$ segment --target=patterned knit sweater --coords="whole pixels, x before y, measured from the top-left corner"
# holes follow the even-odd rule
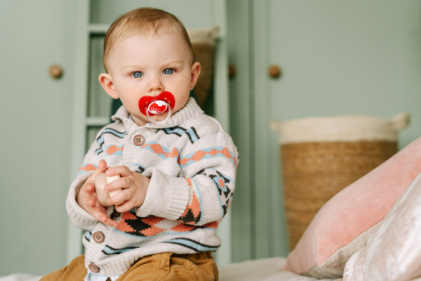
[[[220,245],[220,240],[215,234],[216,229],[229,208],[234,191],[236,171],[238,163],[238,152],[231,138],[216,120],[204,114],[192,97],[186,106],[173,115],[165,125],[154,125],[150,123],[141,127],[135,124],[123,105],[112,118],[115,122],[101,129],[86,156],[76,178],[72,184],[66,202],[67,212],[75,225],[87,231],[82,238],[85,249],[85,266],[92,270],[92,264],[99,269],[98,274],[110,277],[122,275],[141,257],[158,253],[169,252],[180,254],[190,254],[205,251],[216,251]],[[110,227],[98,221],[79,206],[75,199],[80,188],[98,165],[101,159],[105,160],[108,167],[123,165],[150,178],[150,182],[145,200],[142,206],[123,213],[114,218],[118,224],[117,228]],[[114,207],[107,207],[107,213],[110,217],[113,212]],[[143,139],[140,143],[133,140],[141,135]]]

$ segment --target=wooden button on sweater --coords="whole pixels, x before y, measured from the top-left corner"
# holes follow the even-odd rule
[[[102,243],[104,240],[104,234],[102,232],[98,231],[99,232],[95,232],[93,235],[93,240],[97,243]]]
[[[98,273],[100,271],[99,267],[94,264],[95,263],[90,263],[89,265],[89,269],[94,273]]]
[[[134,145],[139,146],[143,145],[145,141],[143,136],[139,134],[139,135],[134,136],[133,141]]]

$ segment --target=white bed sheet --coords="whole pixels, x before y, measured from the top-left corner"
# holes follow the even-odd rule
[[[39,281],[39,279],[43,276],[35,276],[26,274],[22,274],[18,273],[19,274],[14,274],[2,277],[0,277],[0,281]]]
[[[319,279],[298,275],[288,271],[282,271],[281,268],[286,264],[286,258],[280,257],[273,258],[254,260],[238,263],[234,263],[219,269],[220,277],[219,281],[316,281],[314,280],[323,281],[331,281],[334,279]],[[342,280],[341,278],[336,280]]]

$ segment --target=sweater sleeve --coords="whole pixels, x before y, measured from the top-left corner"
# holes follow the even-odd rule
[[[234,193],[236,172],[238,163],[238,152],[230,136],[223,131],[201,137],[192,144],[187,145],[180,153],[179,164],[181,168],[181,173],[179,177],[168,176],[156,168],[148,168],[144,174],[152,177],[144,204],[137,210],[137,214],[141,217],[152,215],[178,221],[190,225],[205,225],[222,219],[228,211]]]
[[[76,178],[71,185],[66,201],[66,207],[68,214],[72,220],[73,224],[80,228],[88,230],[92,230],[98,222],[94,217],[79,206],[76,200],[78,192],[88,178],[93,174],[95,170],[98,166],[101,159],[97,152],[100,148],[96,140],[94,142],[85,156],[82,164],[78,171]],[[111,213],[113,209],[107,208],[107,214]]]

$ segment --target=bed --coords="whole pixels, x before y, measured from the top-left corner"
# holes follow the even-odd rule
[[[323,281],[339,281],[343,280],[342,278],[338,279],[319,279],[311,277],[302,276],[288,271],[284,271],[280,269],[286,264],[286,258],[280,257],[273,258],[263,259],[258,260],[241,262],[242,263],[236,263],[220,268],[220,281],[312,281],[316,280]],[[15,274],[3,277],[0,277],[0,281],[38,281],[40,277],[24,274]],[[412,281],[421,281],[421,277],[416,279]]]
[[[273,258],[263,259],[253,261],[249,261],[238,263],[234,263],[225,267],[220,268],[220,281],[258,281],[256,280],[269,281],[273,280],[282,281],[308,281],[319,280],[315,278],[306,277],[287,271],[282,271],[281,269],[285,264],[287,258],[278,257]],[[38,281],[40,277],[24,274],[15,274],[4,277],[0,277],[0,281]],[[324,281],[333,280],[331,279],[325,279]]]

